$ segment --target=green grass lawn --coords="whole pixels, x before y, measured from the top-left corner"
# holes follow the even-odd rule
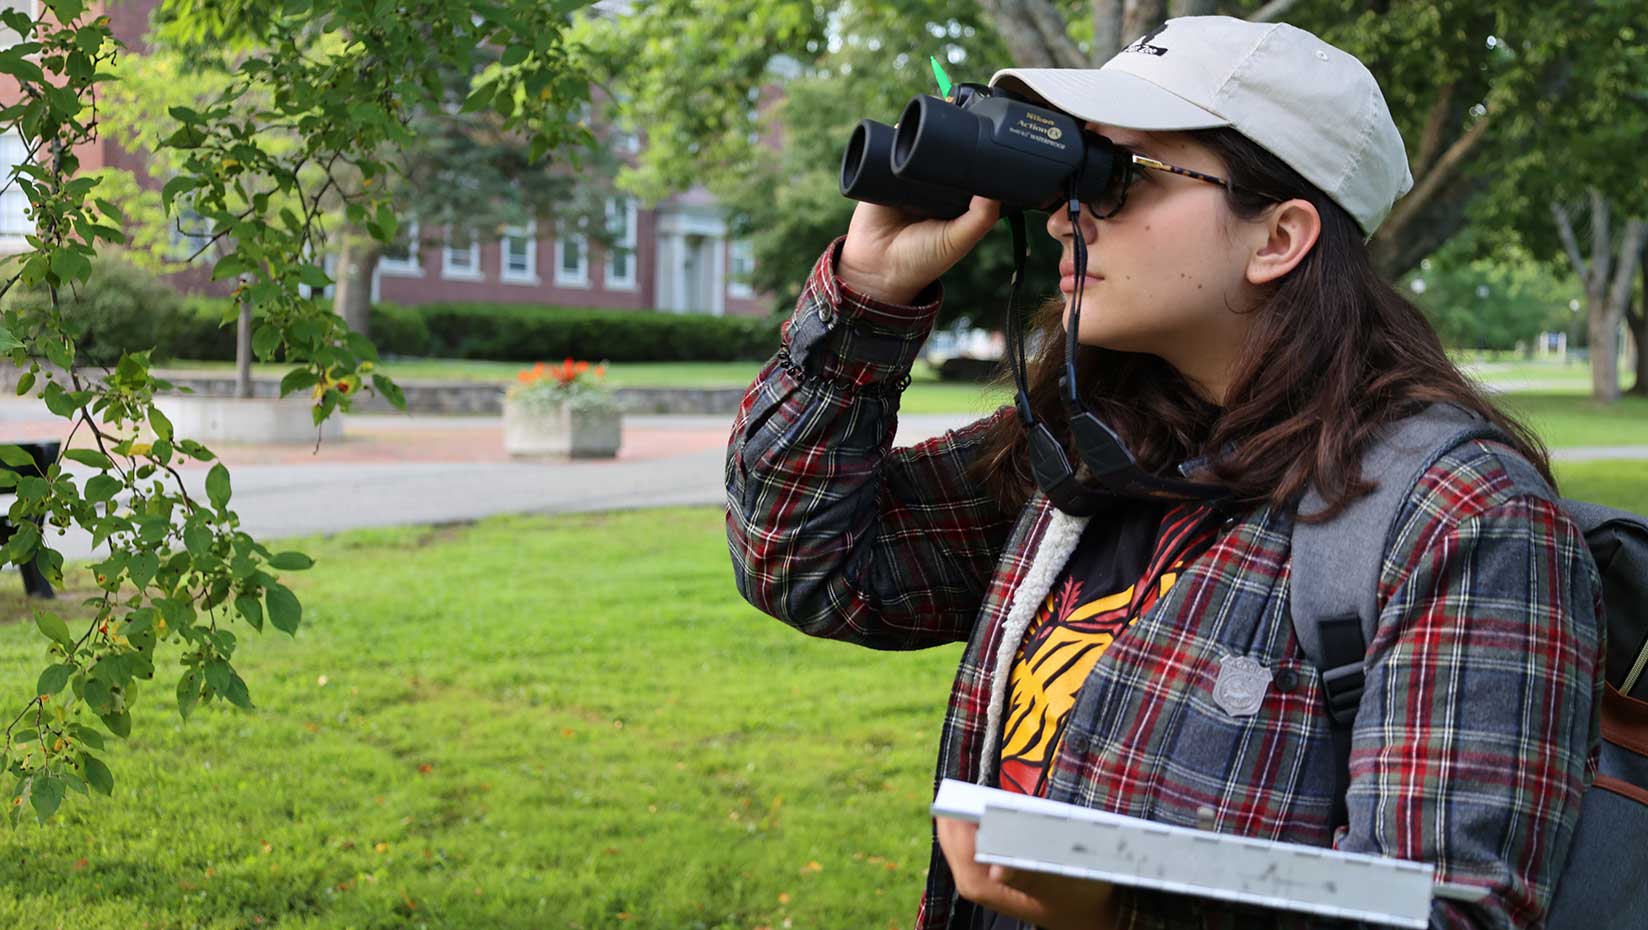
[[[909,927],[927,860],[931,766],[957,648],[893,655],[809,639],[748,608],[734,590],[718,510],[691,509],[599,516],[493,519],[468,528],[371,530],[300,544],[319,560],[315,571],[290,577],[306,606],[299,638],[245,633],[238,663],[259,709],[244,713],[213,704],[180,723],[172,696],[177,672],[165,671],[141,695],[132,739],[103,754],[117,778],[114,799],[71,797],[53,821],[0,832],[0,926],[12,930],[227,930],[231,928],[470,928],[474,930]],[[28,621],[0,625],[7,702],[28,694],[44,662],[43,640]]]
[[[1648,461],[1630,460],[1563,463],[1557,462],[1552,464],[1563,496],[1607,504],[1642,514],[1648,514]]]
[[[1618,403],[1607,406],[1596,405],[1585,395],[1541,391],[1499,395],[1494,398],[1503,408],[1525,419],[1552,448],[1585,446],[1648,445],[1648,398],[1633,396],[1622,397]]]

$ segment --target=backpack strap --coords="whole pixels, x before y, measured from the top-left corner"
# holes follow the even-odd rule
[[[1458,407],[1438,404],[1386,427],[1364,452],[1361,464],[1363,480],[1377,483],[1373,491],[1349,504],[1334,518],[1314,523],[1295,520],[1292,536],[1290,580],[1290,608],[1295,634],[1304,654],[1319,670],[1336,755],[1335,826],[1347,824],[1346,796],[1352,727],[1365,684],[1365,658],[1379,618],[1378,586],[1396,517],[1421,476],[1445,453],[1471,439],[1502,436],[1495,427]],[[1325,510],[1324,498],[1312,486],[1297,511],[1305,516]]]

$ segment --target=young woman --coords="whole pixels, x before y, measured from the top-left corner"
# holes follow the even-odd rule
[[[1033,411],[1061,436],[1069,421],[1058,396],[1070,297],[1082,289],[1077,377],[1085,401],[1151,472],[1224,486],[1224,504],[1117,496],[1091,518],[1062,513],[1040,492],[1028,466],[1025,428],[1011,408],[913,448],[891,449],[900,389],[942,299],[938,278],[976,244],[999,215],[983,198],[955,221],[916,220],[864,203],[809,277],[779,354],[750,387],[736,422],[727,460],[729,537],[740,591],[755,605],[807,633],[895,650],[966,641],[940,746],[937,774],[1173,824],[1435,863],[1439,879],[1485,887],[1479,903],[1436,902],[1432,927],[1508,928],[1538,925],[1563,862],[1595,752],[1600,678],[1599,585],[1582,538],[1562,511],[1514,480],[1506,464],[1522,458],[1550,479],[1539,440],[1498,412],[1451,364],[1424,318],[1375,274],[1364,242],[1411,184],[1404,148],[1373,77],[1355,59],[1300,30],[1214,16],[1171,20],[1096,71],[1006,71],[993,82],[1085,121],[1130,159],[1126,180],[1071,219],[1060,209],[1046,229],[1066,246],[1060,297],[1042,308],[1029,394]],[[1289,617],[1289,539],[1303,492],[1314,487],[1332,513],[1373,487],[1359,455],[1381,428],[1437,401],[1458,405],[1503,428],[1508,442],[1472,441],[1442,457],[1410,492],[1382,566],[1379,627],[1369,649],[1342,819],[1336,816],[1335,759],[1317,674],[1296,643]],[[973,826],[940,819],[918,929],[1322,926],[1295,915],[985,866],[973,862]],[[1234,707],[1215,692],[1222,661],[1243,656],[1269,673],[1258,709]]]

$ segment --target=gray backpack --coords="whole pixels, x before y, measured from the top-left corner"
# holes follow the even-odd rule
[[[1583,532],[1601,574],[1606,615],[1606,695],[1602,712],[1603,742],[1597,779],[1586,793],[1568,862],[1556,887],[1546,926],[1550,930],[1641,930],[1648,925],[1648,673],[1648,518],[1594,504],[1564,499],[1559,502]],[[1399,508],[1422,474],[1450,449],[1476,438],[1504,438],[1494,427],[1453,406],[1436,406],[1392,426],[1363,457],[1363,475],[1372,481],[1384,477],[1375,491],[1353,503],[1332,520],[1314,524],[1296,523],[1293,534],[1291,582],[1292,620],[1303,651],[1320,672],[1337,758],[1336,823],[1345,824],[1351,732],[1364,683],[1364,659],[1377,622],[1377,585]],[[1531,466],[1517,458],[1509,463],[1526,485],[1549,488]],[[1307,514],[1321,509],[1322,499],[1312,490],[1299,509]]]

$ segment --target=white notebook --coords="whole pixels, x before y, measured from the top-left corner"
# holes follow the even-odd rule
[[[1103,880],[1114,883],[1423,930],[1427,926],[1432,896],[1472,902],[1485,896],[1486,888],[1435,882],[1433,865],[1311,846],[1245,838],[1139,819],[948,779],[943,782],[931,809],[933,814],[979,823],[975,860],[1028,870]]]

